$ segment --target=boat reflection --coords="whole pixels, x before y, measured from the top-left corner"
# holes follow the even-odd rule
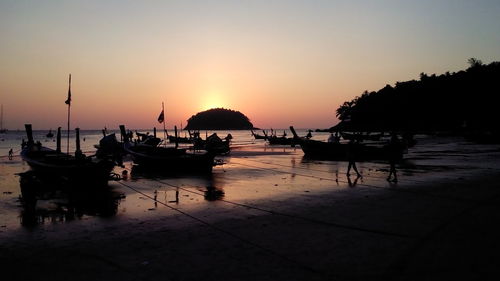
[[[206,186],[206,190],[204,192],[204,196],[205,200],[210,201],[215,201],[224,199],[225,194],[224,189],[213,186]]]
[[[168,203],[179,203],[179,192],[197,193],[200,196],[202,191],[204,199],[208,201],[224,200],[225,193],[223,188],[224,186],[224,181],[220,179],[220,175],[216,174],[208,174],[176,173],[165,173],[161,171],[153,170],[141,167],[140,165],[133,165],[131,169],[130,180],[134,181],[149,180],[156,181],[161,184],[165,184],[168,189],[168,193],[175,191],[175,200],[167,200]],[[155,191],[155,199],[156,201],[158,191]]]
[[[196,171],[191,172],[189,171],[180,171],[164,169],[159,169],[137,165],[132,165],[130,171],[130,180],[145,179],[161,179],[184,178],[193,178],[205,180],[209,180],[213,175],[206,173],[199,173]]]
[[[84,218],[85,216],[108,217],[116,215],[120,202],[124,195],[113,190],[108,186],[82,186],[68,185],[67,183],[44,179],[41,179],[34,173],[30,171],[20,174],[21,202],[23,207],[20,218],[21,226],[30,227],[51,223],[63,223]]]

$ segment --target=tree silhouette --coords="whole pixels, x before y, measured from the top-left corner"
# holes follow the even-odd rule
[[[337,108],[336,115],[341,121],[340,126],[345,129],[375,131],[408,130],[415,131],[431,131],[445,130],[460,131],[465,129],[472,130],[497,130],[500,119],[496,103],[496,97],[499,93],[500,63],[495,61],[485,66],[479,59],[472,58],[467,61],[471,65],[468,69],[453,73],[447,72],[441,75],[421,73],[419,79],[395,83],[394,87],[389,85],[377,91],[371,92],[365,91],[362,95],[344,103]]]

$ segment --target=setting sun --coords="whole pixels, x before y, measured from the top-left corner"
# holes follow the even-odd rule
[[[200,103],[200,110],[206,110],[216,108],[227,108],[228,106],[226,99],[225,99],[223,94],[219,91],[215,90],[210,90],[212,91],[207,92],[207,94],[203,95],[201,100]]]

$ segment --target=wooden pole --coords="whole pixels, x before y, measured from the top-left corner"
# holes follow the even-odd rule
[[[174,126],[175,138],[175,147],[177,150],[178,146],[178,141],[177,128],[178,127]]]
[[[34,143],[34,141],[32,131],[32,125],[30,124],[25,124],[25,127],[28,139],[28,145],[33,145]]]
[[[58,127],[56,139],[56,152],[59,153],[61,152],[61,127]]]
[[[67,126],[67,154],[69,154],[69,146],[70,130],[70,104],[68,105],[68,109]]]
[[[122,141],[126,142],[130,142],[129,141],[126,130],[124,125],[119,125],[120,129],[120,130]]]
[[[71,99],[71,73],[69,76],[69,83],[68,94],[68,98],[66,102],[68,105],[68,109],[67,126],[67,153],[69,156],[69,147],[70,129],[70,117]]]
[[[76,145],[75,156],[79,157],[80,155],[81,157],[82,152],[80,148],[80,130],[79,128],[75,128],[76,134]]]

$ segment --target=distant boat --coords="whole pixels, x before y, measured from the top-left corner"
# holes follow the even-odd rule
[[[52,132],[50,128],[49,131],[46,135],[47,138],[53,138],[54,134]]]
[[[256,133],[252,130],[251,131],[251,132],[255,139],[267,139],[266,133],[265,135],[260,135]],[[263,132],[265,133],[264,130]]]
[[[207,173],[211,173],[214,163],[215,153],[212,153],[205,150],[199,151],[195,150],[189,151],[187,149],[183,148],[160,146],[159,143],[152,145],[145,143],[137,142],[133,143],[127,136],[125,126],[121,125],[120,128],[121,132],[124,137],[124,151],[131,156],[135,164],[145,167],[156,169],[166,173],[171,172],[184,172],[189,173],[194,172]]]
[[[277,137],[279,136],[268,136],[267,139],[270,145],[293,145],[297,144],[297,141],[293,138],[288,138],[285,136]]]
[[[85,155],[80,151],[79,138],[79,131],[77,128],[77,142],[75,155],[66,154],[61,152],[60,141],[61,135],[59,127],[57,137],[57,148],[55,150],[42,146],[40,142],[34,142],[31,123],[25,125],[28,141],[22,144],[21,157],[40,178],[56,178],[74,183],[89,183],[101,185],[106,185],[114,165],[113,159],[98,159],[95,157]]]
[[[193,142],[191,138],[185,137],[177,137],[170,135],[167,137],[170,143],[191,143]]]
[[[352,133],[340,132],[341,137],[347,140],[353,140],[362,141],[366,140],[373,141],[377,141],[384,137],[384,133],[375,134],[365,133],[367,134],[359,133]]]
[[[290,128],[297,142],[301,147],[306,157],[318,159],[332,160],[343,161],[348,160],[348,153],[349,145],[348,143],[332,142],[327,142],[302,138],[297,135],[292,125]],[[357,152],[357,160],[361,161],[380,160],[388,160],[390,155],[387,145],[379,144],[381,145],[357,143],[355,145]],[[398,153],[401,160],[406,147],[402,146]]]
[[[216,133],[213,133],[213,134],[209,136],[204,140],[199,137],[194,141],[194,148],[197,149],[208,150],[206,151],[211,152],[218,155],[227,154],[230,152],[230,143],[232,138],[232,134],[228,134],[224,139],[224,140],[219,137]]]
[[[0,133],[6,133],[7,131],[7,129],[5,128],[3,128],[3,104],[1,105],[0,114]]]
[[[273,131],[271,128],[271,136],[268,136],[266,133],[266,139],[269,143],[271,145],[287,145],[296,146],[294,145],[298,143],[297,142],[295,138],[287,138],[286,136],[286,132],[284,131],[282,136],[279,136],[279,137],[274,134],[273,135]]]

